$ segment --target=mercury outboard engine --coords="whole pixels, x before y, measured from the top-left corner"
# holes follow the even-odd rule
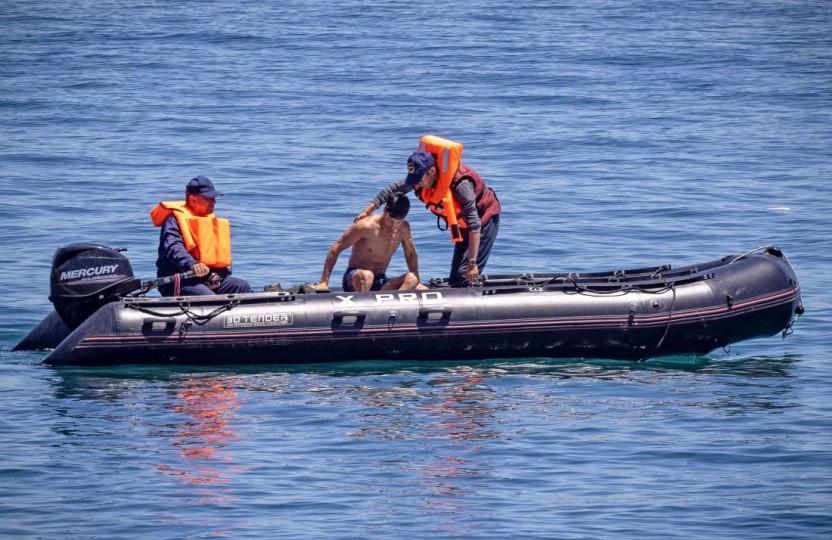
[[[53,304],[57,312],[70,329],[74,329],[101,307],[125,294],[141,288],[140,280],[135,278],[129,260],[116,250],[102,245],[89,243],[79,243],[58,248],[53,257],[49,299]]]

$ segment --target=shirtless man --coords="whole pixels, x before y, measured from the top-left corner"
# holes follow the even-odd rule
[[[350,258],[342,282],[343,290],[349,292],[363,292],[381,290],[400,290],[427,289],[419,282],[418,259],[409,224],[405,219],[410,207],[409,199],[404,195],[388,200],[383,214],[371,216],[356,222],[349,226],[339,239],[332,244],[326,257],[320,282],[315,285],[315,290],[323,292],[328,291],[331,273],[341,252],[348,248],[352,247]],[[388,278],[385,273],[394,253],[401,244],[409,272],[394,278]]]

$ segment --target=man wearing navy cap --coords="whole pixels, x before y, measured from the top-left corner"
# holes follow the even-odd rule
[[[477,172],[460,162],[450,165],[443,187],[439,187],[440,175],[436,155],[421,147],[407,159],[407,178],[392,183],[382,190],[355,220],[359,220],[371,214],[393,196],[414,190],[430,210],[440,216],[448,224],[460,222],[459,236],[454,242],[454,251],[449,278],[450,285],[454,287],[464,286],[477,281],[488,260],[499,229],[501,206],[493,190],[487,186]],[[445,189],[451,195],[453,215],[449,215],[448,210],[428,201],[436,189]],[[429,137],[452,144],[459,144],[433,136]]]
[[[213,213],[217,197],[224,195],[216,189],[210,179],[204,176],[197,176],[189,181],[186,188],[184,201],[161,202],[150,212],[154,225],[161,227],[157,264],[157,277],[163,277],[193,271],[194,277],[176,281],[172,284],[158,287],[162,296],[177,296],[246,293],[251,292],[251,287],[246,281],[231,275],[231,256],[230,225],[228,220],[216,217]]]

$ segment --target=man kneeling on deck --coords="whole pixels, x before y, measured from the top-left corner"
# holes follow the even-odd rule
[[[388,201],[382,214],[369,216],[350,225],[338,240],[333,243],[326,257],[320,282],[314,286],[317,291],[328,291],[331,273],[341,252],[348,248],[352,247],[350,258],[342,282],[344,291],[363,292],[381,290],[400,290],[427,289],[419,282],[418,259],[409,224],[405,219],[410,207],[409,199],[405,196],[393,197]],[[388,278],[385,274],[393,255],[400,245],[403,247],[405,259],[409,272],[394,278]]]

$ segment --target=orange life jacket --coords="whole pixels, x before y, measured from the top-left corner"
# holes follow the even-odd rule
[[[423,150],[432,154],[435,159],[438,176],[433,188],[416,188],[416,193],[419,197],[433,213],[445,219],[453,242],[462,242],[460,227],[466,227],[464,221],[460,219],[461,212],[459,205],[455,200],[452,193],[451,184],[461,163],[461,157],[463,149],[462,144],[434,135],[424,135],[420,140],[417,150]]]
[[[431,153],[435,157],[438,176],[433,188],[424,189],[416,188],[416,193],[429,210],[446,221],[453,242],[463,241],[461,229],[468,227],[462,216],[461,208],[453,193],[456,186],[464,179],[470,179],[475,193],[477,210],[483,225],[501,210],[499,202],[491,189],[487,187],[481,177],[473,170],[461,163],[463,145],[435,135],[425,135],[420,140],[418,149]]]
[[[155,226],[160,227],[171,214],[175,215],[187,251],[198,261],[212,268],[227,268],[231,266],[230,222],[226,219],[218,218],[213,214],[204,217],[200,217],[193,214],[184,201],[171,201],[169,202],[160,202],[150,213]]]
[[[434,135],[424,135],[420,140],[418,150],[426,151],[435,157],[438,176],[433,188],[423,189],[420,196],[425,203],[436,204],[442,203],[450,189],[452,181],[460,165],[463,148],[462,144]]]

